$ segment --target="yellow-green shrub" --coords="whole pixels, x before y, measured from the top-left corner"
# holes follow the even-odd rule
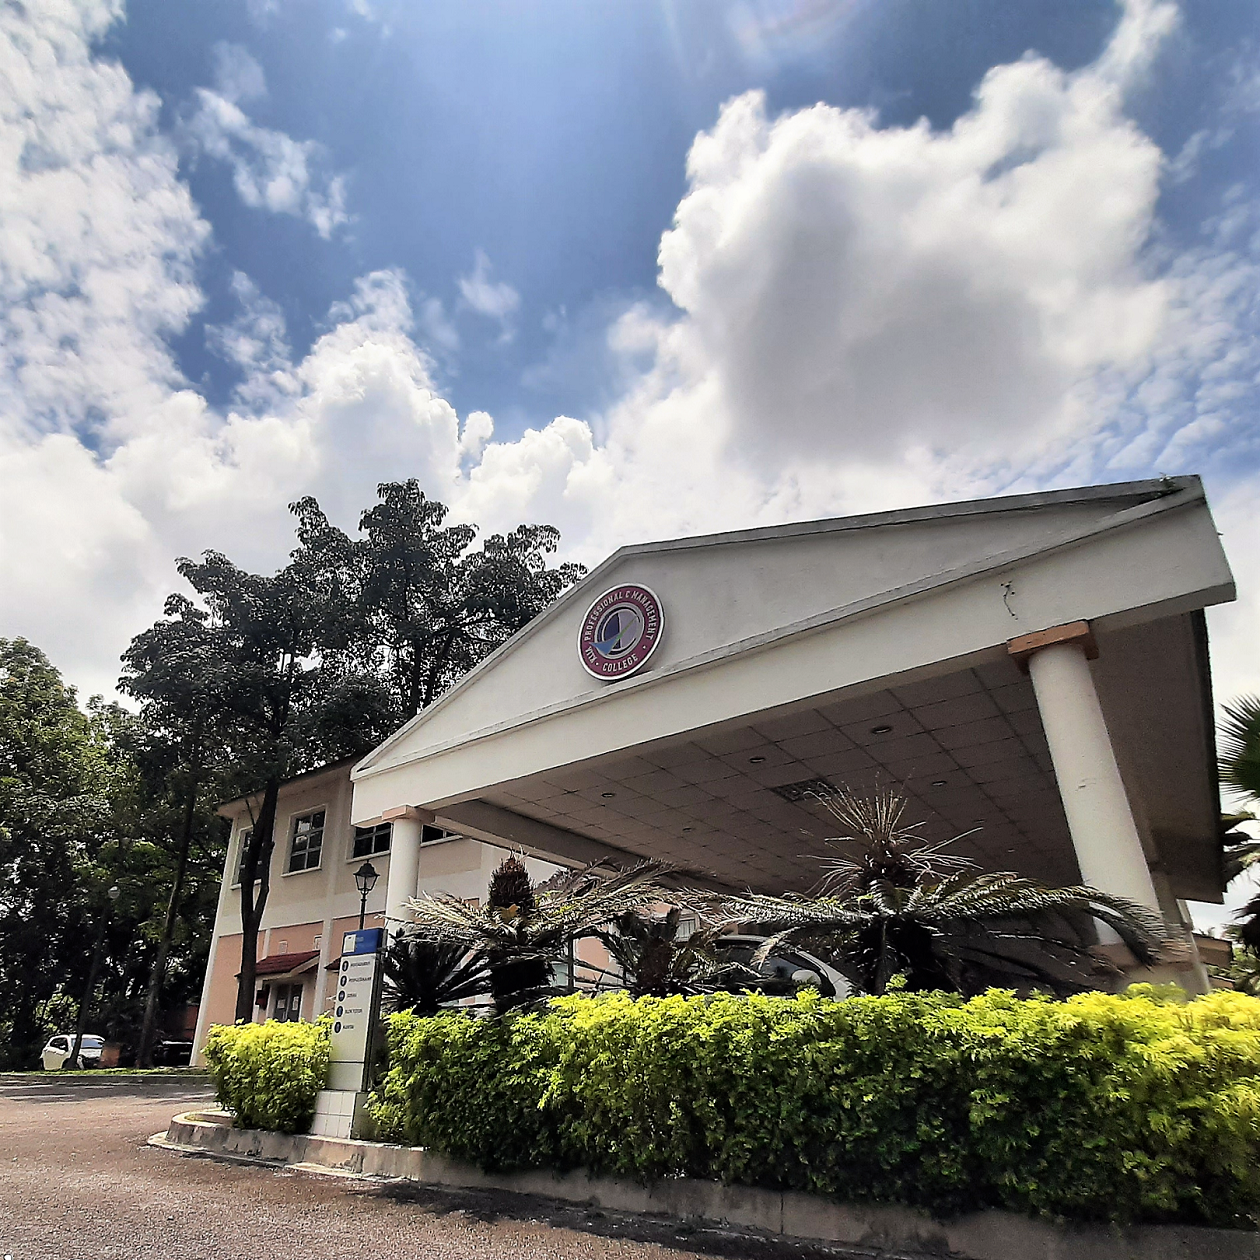
[[[544,1012],[487,1022],[460,1016],[394,1016],[390,1026],[391,1068],[375,1098],[375,1113],[385,1135],[496,1169],[571,1165],[640,1178],[686,1175],[752,1185],[806,1190],[840,1200],[893,1200],[946,1212],[986,1206],[1081,1219],[1176,1220],[1241,1225],[1260,1208],[1260,1000],[1228,992],[1180,1004],[1145,986],[1120,997],[1093,993],[1065,1001],[1023,1000],[998,990],[968,1001],[951,995],[898,993],[833,1003],[808,993],[792,1001],[754,995],[632,1000],[627,995],[559,998]]]
[[[316,1093],[326,1087],[329,1058],[329,1028],[327,1019],[311,1023],[270,1021],[260,1024],[218,1025],[210,1030],[205,1052],[220,1104],[234,1113],[237,1126],[295,1133],[306,1131],[314,1114]]]

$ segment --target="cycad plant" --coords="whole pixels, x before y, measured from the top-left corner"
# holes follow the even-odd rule
[[[699,928],[681,941],[678,937],[682,908],[674,905],[661,915],[639,910],[620,915],[610,930],[601,930],[594,934],[603,944],[620,970],[622,983],[633,997],[652,996],[690,995],[714,990],[731,969],[731,965],[719,959],[712,946],[720,930],[712,927]]]
[[[1095,986],[1100,963],[1090,951],[1089,917],[1110,925],[1142,963],[1155,963],[1170,943],[1163,920],[1145,906],[1083,886],[1052,888],[1010,872],[981,873],[970,860],[945,852],[946,844],[928,844],[917,834],[920,824],[902,825],[907,801],[896,792],[881,789],[868,799],[842,789],[833,796],[818,797],[844,829],[828,843],[858,842],[864,849],[859,859],[831,858],[815,895],[776,897],[751,894],[722,898],[728,922],[750,923],[773,934],[760,952],[764,957],[789,938],[831,963],[864,993],[882,994],[896,975],[912,990],[948,990],[971,995],[993,986],[1048,990],[1061,995]]]
[[[408,903],[412,919],[403,930],[408,937],[479,954],[485,959],[496,1010],[501,1013],[547,994],[552,967],[566,961],[571,943],[590,936],[625,915],[646,908],[666,897],[658,881],[669,868],[649,861],[604,878],[590,867],[536,889],[519,857],[509,856],[494,874],[485,906],[472,906],[455,897],[424,895]]]
[[[439,944],[410,935],[402,935],[394,939],[383,958],[384,985],[383,1004],[386,1010],[427,1015],[437,1014],[442,1007],[487,994],[490,986],[490,976],[486,958],[481,953],[453,944]]]

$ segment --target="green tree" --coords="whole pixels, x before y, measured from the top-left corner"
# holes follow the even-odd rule
[[[0,641],[0,913],[0,1007],[6,1027],[0,1054],[12,1066],[29,1066],[48,1030],[42,1016],[59,993],[79,995],[89,973],[100,910],[99,894],[113,882],[113,864],[122,840],[134,822],[136,799],[134,774],[112,738],[124,717],[116,707],[93,704],[91,714],[78,709],[76,695],[38,648],[21,638]]]
[[[431,1015],[437,1014],[443,1006],[484,995],[489,991],[489,973],[484,955],[459,945],[439,944],[413,937],[402,936],[394,938],[383,957],[384,988],[383,1005],[387,1011]]]
[[[547,559],[558,547],[559,531],[547,525],[522,525],[505,535],[495,533],[475,548],[476,527],[466,524],[446,525],[447,506],[426,497],[415,480],[379,485],[379,504],[361,514],[358,537],[353,539],[329,522],[313,497],[294,503],[300,545],[293,558],[319,593],[329,617],[329,658],[351,676],[379,676],[390,697],[396,726],[432,703],[444,690],[536,616],[586,572],[579,564],[548,565]]]
[[[240,896],[243,936],[236,1019],[252,1017],[258,930],[269,893],[277,794],[281,783],[300,771],[366,750],[381,735],[383,710],[372,706],[381,693],[372,683],[326,666],[320,655],[328,633],[328,609],[308,581],[304,566],[292,562],[273,576],[249,574],[218,553],[208,551],[200,562],[183,559],[176,566],[200,602],[175,594],[167,600],[164,617],[133,640],[124,657],[123,688],[169,720],[168,714],[183,712],[188,771],[195,777],[197,750],[213,737],[231,769],[225,781],[249,792],[252,832],[242,859]],[[185,810],[194,807],[196,787],[190,782],[185,795]]]
[[[181,816],[174,830],[175,865],[148,978],[142,1052],[147,1054],[179,908],[194,821],[211,783],[225,795],[246,795],[252,827],[242,858],[240,891],[243,939],[236,1018],[252,1016],[258,927],[269,895],[277,791],[295,773],[366,752],[545,607],[583,571],[577,565],[547,566],[559,534],[547,526],[525,526],[473,549],[474,527],[443,525],[448,510],[408,482],[381,485],[379,504],[362,515],[359,538],[352,539],[329,522],[313,498],[291,505],[298,522],[298,545],[287,564],[272,576],[247,573],[217,551],[176,565],[195,594],[170,596],[162,619],[134,639],[124,656],[120,688],[140,701],[143,719],[166,758],[165,785],[156,795]]]

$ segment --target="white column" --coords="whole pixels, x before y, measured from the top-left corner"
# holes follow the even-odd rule
[[[1124,788],[1082,641],[1055,642],[1030,652],[1027,661],[1064,808],[1083,881],[1099,890],[1128,898],[1160,912],[1159,901]]]
[[[418,881],[421,831],[425,818],[420,811],[408,806],[385,811],[381,817],[392,824],[389,867],[384,911],[388,930],[391,926],[389,921],[405,918],[405,908],[408,901],[416,896]]]

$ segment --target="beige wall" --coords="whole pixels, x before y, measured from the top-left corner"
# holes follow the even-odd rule
[[[365,859],[352,857],[353,830],[349,820],[351,787],[347,765],[301,779],[282,787],[278,803],[270,888],[258,942],[258,958],[319,949],[318,967],[304,974],[302,1018],[313,1018],[329,1008],[332,992],[327,965],[339,956],[344,933],[358,928],[360,900],[353,874]],[[242,832],[250,826],[250,814],[244,802],[233,802],[222,811],[233,823],[196,1037],[198,1056],[212,1025],[233,1022],[241,949],[239,887],[229,884],[238,866]],[[490,875],[508,851],[470,839],[455,838],[421,846],[418,892],[445,893],[465,899],[485,897]],[[286,875],[293,824],[296,817],[320,808],[327,812],[320,867]],[[367,902],[366,927],[384,926],[383,910],[389,865],[389,853],[369,857],[380,877]],[[560,868],[530,857],[526,865],[535,881],[545,880]]]

